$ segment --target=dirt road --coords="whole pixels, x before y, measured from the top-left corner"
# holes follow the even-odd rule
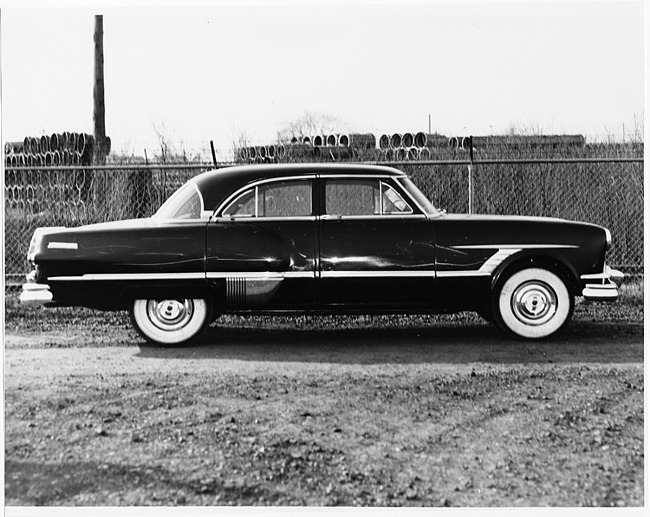
[[[292,505],[445,506],[638,506],[643,504],[643,330],[642,324],[577,321],[558,337],[544,342],[524,343],[508,339],[495,327],[478,322],[429,326],[408,321],[386,326],[358,317],[333,323],[251,320],[212,327],[195,347],[163,349],[143,345],[122,320],[106,328],[71,324],[63,331],[7,332],[5,356],[6,428],[6,504],[13,505]]]

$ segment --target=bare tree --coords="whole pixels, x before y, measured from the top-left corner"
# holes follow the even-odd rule
[[[285,143],[291,141],[292,137],[297,137],[303,135],[310,136],[344,132],[348,130],[343,123],[338,119],[329,115],[310,112],[305,111],[298,119],[283,123],[277,133],[277,138],[278,142]]]
[[[160,123],[152,122],[153,129],[158,141],[158,145],[161,153],[157,156],[162,163],[166,163],[168,159],[174,155],[174,151],[169,134],[169,132],[165,125],[164,121],[161,120]]]
[[[242,131],[237,133],[233,127],[231,133],[232,151],[233,161],[237,161],[240,151],[249,147],[250,145],[250,140],[246,132]]]

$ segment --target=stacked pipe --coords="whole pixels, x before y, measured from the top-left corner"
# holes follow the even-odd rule
[[[299,135],[293,136],[288,142],[268,145],[244,147],[237,149],[235,157],[237,161],[247,163],[267,163],[291,161],[346,161],[364,158],[366,154],[373,154],[372,159],[376,158],[373,153],[376,146],[376,137],[372,134],[352,133],[333,134]]]
[[[91,165],[94,149],[94,139],[92,134],[65,132],[37,137],[25,137],[22,142],[10,142],[5,145],[5,164],[9,167],[33,167],[79,165]]]
[[[379,149],[382,151],[383,157],[386,161],[419,161],[431,159],[435,149],[447,146],[447,137],[437,134],[432,134],[421,132],[408,132],[404,133],[382,134],[379,139]]]
[[[583,147],[585,144],[585,139],[583,135],[505,135],[501,136],[472,136],[472,144],[475,149],[497,149],[501,148],[518,149],[535,149],[567,147]],[[450,148],[455,149],[469,150],[469,137],[450,137],[448,143]]]
[[[425,161],[445,150],[470,151],[470,136],[447,136],[422,132],[404,133],[383,134],[377,139],[374,134],[352,134],[342,133],[303,135],[295,135],[287,143],[262,146],[243,147],[237,150],[236,160],[240,162],[255,163],[263,163],[291,161]],[[581,147],[586,144],[583,135],[552,135],[530,136],[473,136],[471,140],[474,149],[536,149],[564,147]]]

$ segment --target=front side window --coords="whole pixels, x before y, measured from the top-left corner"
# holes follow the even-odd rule
[[[269,217],[274,218],[281,217],[300,217],[312,215],[312,185],[310,180],[293,180],[266,183],[250,188],[233,200],[223,211],[223,216],[236,218],[243,217]]]
[[[413,209],[393,187],[381,180],[367,180],[344,179],[340,180],[327,180],[325,185],[326,207],[326,214],[338,216],[361,216],[384,215],[405,215],[413,213]]]

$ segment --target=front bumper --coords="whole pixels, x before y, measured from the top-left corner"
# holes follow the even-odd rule
[[[619,286],[623,283],[625,276],[622,272],[611,268],[607,265],[602,273],[582,275],[581,278],[586,283],[581,295],[588,301],[613,301],[617,299],[619,295]]]
[[[50,290],[49,285],[29,282],[24,284],[23,283],[22,292],[20,296],[20,300],[22,304],[33,306],[44,305],[52,302],[53,296]]]

